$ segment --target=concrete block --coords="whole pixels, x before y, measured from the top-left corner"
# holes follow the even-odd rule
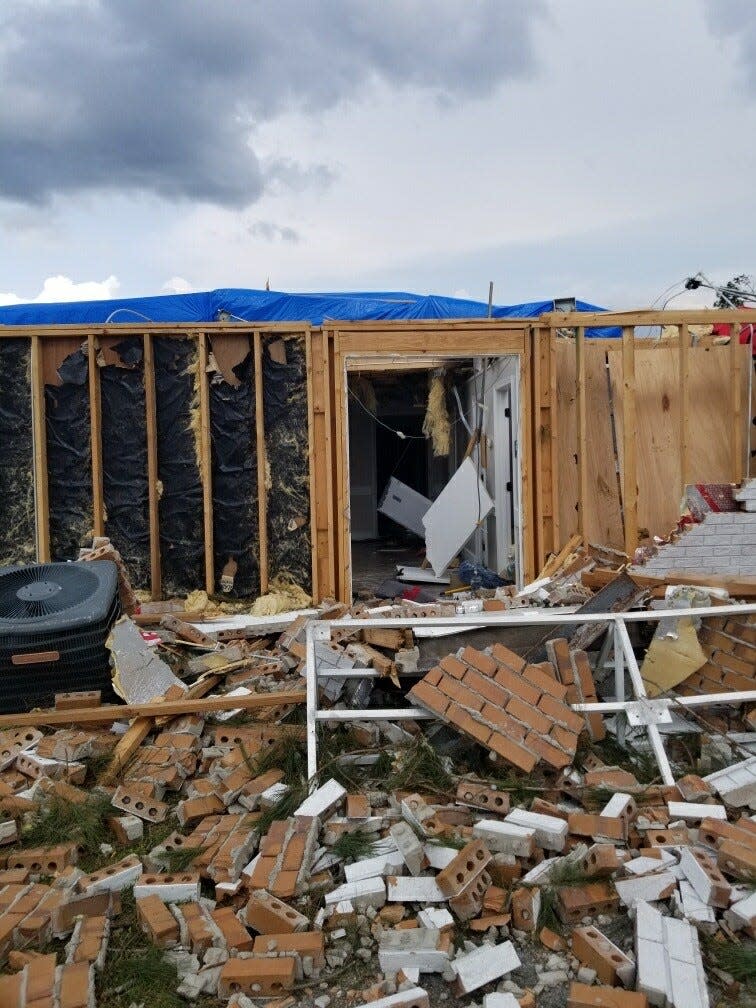
[[[484,945],[455,959],[452,964],[456,977],[454,987],[458,995],[468,994],[491,982],[499,979],[519,967],[521,963],[512,943],[508,941],[495,946]]]
[[[564,848],[568,831],[568,824],[563,820],[552,816],[535,813],[522,809],[514,809],[506,817],[504,822],[535,831],[535,843],[545,849],[561,852]]]
[[[160,898],[163,903],[180,903],[190,901],[198,901],[200,897],[200,879],[198,875],[190,873],[162,874],[142,875],[138,883],[134,884],[134,897],[138,900],[154,895]]]
[[[439,903],[446,902],[447,898],[441,890],[433,877],[423,876],[417,877],[400,876],[387,878],[387,902],[417,903]]]
[[[379,910],[386,902],[386,884],[382,878],[373,877],[351,883],[347,883],[338,887],[325,895],[324,900],[326,906],[334,906],[342,901],[347,900],[356,908],[362,908],[373,907]]]
[[[514,822],[485,819],[476,823],[473,827],[473,836],[484,840],[489,849],[495,853],[511,854],[518,857],[530,857],[534,853],[536,842],[536,827],[521,825]],[[564,822],[565,832],[568,825]]]
[[[423,927],[400,930],[387,930],[380,935],[378,958],[381,969],[386,973],[395,973],[404,967],[417,968],[422,973],[442,973],[451,959],[452,949],[449,937],[436,929],[429,929]]]
[[[727,821],[727,811],[723,805],[671,801],[666,804],[671,819],[675,820],[680,819],[687,821],[699,821],[705,818],[712,818]]]
[[[330,779],[310,795],[305,800],[295,811],[295,817],[316,817],[323,818],[335,809],[345,798],[347,793],[345,788],[333,779]]]
[[[616,880],[615,887],[622,903],[629,908],[639,902],[652,902],[669,898],[676,889],[677,882],[675,876],[669,872],[662,872],[633,879]]]
[[[366,879],[394,875],[401,871],[404,866],[404,861],[400,852],[395,849],[393,851],[358,861],[344,867],[346,882],[351,883],[362,881]]]
[[[662,1008],[709,1008],[709,999],[697,932],[688,922],[664,916],[648,903],[640,902],[636,908],[635,932],[637,967],[636,989],[647,995],[650,1004]]]
[[[430,1008],[430,1001],[427,993],[422,987],[412,987],[405,990],[370,1002],[370,1008]]]
[[[703,851],[684,848],[681,853],[680,866],[687,880],[694,889],[699,897],[705,904],[726,909],[730,903],[731,887],[718,868],[713,859]]]
[[[718,793],[726,804],[737,807],[747,806],[756,810],[756,755],[734,765],[706,776],[704,780]]]
[[[424,847],[407,821],[402,821],[393,825],[390,829],[390,834],[411,875],[418,876],[427,864]]]

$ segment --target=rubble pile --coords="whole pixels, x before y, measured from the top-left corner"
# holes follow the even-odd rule
[[[316,645],[321,709],[366,709],[349,727],[331,718],[321,736],[319,774],[307,780],[302,692],[308,615],[274,628],[258,618],[247,627],[214,632],[184,609],[152,605],[126,622],[113,650],[122,684],[136,670],[143,693],[155,662],[138,657],[149,647],[173,677],[162,703],[225,693],[225,709],[161,716],[159,702],[130,723],[97,719],[97,695],[59,694],[55,712],[39,712],[36,725],[0,729],[0,1005],[76,1008],[92,1005],[178,1004],[337,1008],[428,1008],[451,1000],[493,1008],[569,1005],[573,1008],[698,1008],[721,996],[749,996],[756,936],[756,757],[752,753],[756,714],[738,705],[707,709],[705,725],[667,745],[677,782],[666,786],[638,740],[624,750],[616,737],[616,718],[574,711],[571,705],[596,702],[607,673],[580,634],[546,638],[541,661],[502,642],[454,648],[429,661],[412,629],[339,627]],[[707,619],[698,631],[706,664],[680,693],[703,691],[752,688],[756,677],[756,617]],[[377,606],[324,606],[321,618],[455,616],[459,604],[398,602]],[[427,721],[370,720],[368,705],[376,689],[386,704],[413,704],[435,715]],[[546,576],[562,585],[585,565],[587,553],[577,544]],[[258,711],[232,706],[268,694],[274,702]],[[139,624],[143,631],[132,652],[123,645]],[[150,986],[160,983],[162,1000],[151,1000]],[[335,675],[366,669],[377,677]]]

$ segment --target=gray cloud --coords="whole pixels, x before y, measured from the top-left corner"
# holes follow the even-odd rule
[[[2,0],[0,11],[0,197],[25,203],[45,203],[53,193],[109,189],[146,191],[162,197],[240,206],[255,201],[270,179],[250,144],[253,127],[291,109],[318,114],[376,80],[427,90],[449,103],[485,96],[503,81],[533,73],[532,23],[543,14],[542,0],[465,0],[318,0],[264,0],[245,4],[234,0],[157,0]],[[315,165],[298,171],[299,178],[321,175],[328,170]]]
[[[733,36],[737,43],[741,63],[749,88],[756,91],[756,7],[751,0],[707,0],[706,12],[708,22],[714,34],[723,37]]]
[[[267,220],[256,220],[250,224],[247,228],[248,233],[253,237],[268,241],[272,241],[277,240],[294,244],[298,243],[301,239],[299,234],[293,227],[279,225]]]

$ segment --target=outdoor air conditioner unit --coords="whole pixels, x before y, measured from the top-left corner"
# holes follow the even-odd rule
[[[116,699],[111,687],[110,654],[104,643],[120,612],[116,565],[109,561],[50,563],[0,569],[0,710],[8,714],[53,705],[55,693],[99,689],[107,699]]]

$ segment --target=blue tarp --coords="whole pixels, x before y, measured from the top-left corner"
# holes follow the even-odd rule
[[[170,323],[216,321],[228,314],[232,320],[250,322],[308,322],[315,326],[335,321],[486,318],[489,306],[484,302],[431,295],[420,295],[403,292],[369,292],[296,294],[259,290],[225,288],[206,292],[134,298],[58,303],[31,303],[0,307],[0,325],[33,325],[38,326],[72,324],[132,323],[142,321]],[[522,304],[493,307],[492,314],[494,318],[532,318],[554,309],[553,301],[539,301]],[[621,335],[617,327],[588,329],[587,335],[613,337]],[[598,311],[604,310],[586,302],[576,301],[577,310]]]

